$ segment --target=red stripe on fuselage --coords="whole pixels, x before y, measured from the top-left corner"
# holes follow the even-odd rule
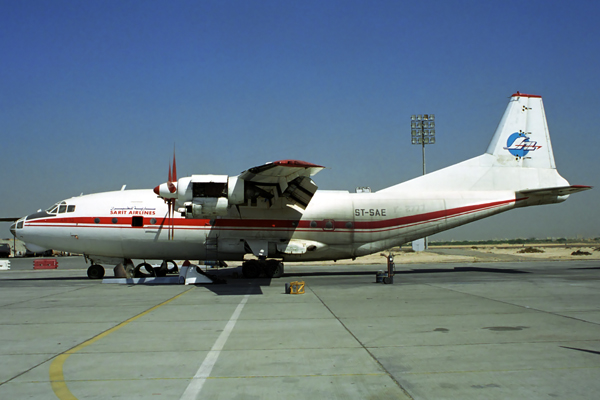
[[[442,220],[448,218],[456,217],[506,205],[515,202],[515,199],[467,206],[396,218],[372,221],[334,221],[334,230],[339,232],[360,230],[369,231],[384,231],[409,227]],[[309,220],[240,219],[213,219],[213,226],[210,219],[195,219],[173,218],[174,229],[217,229],[246,231],[247,230],[292,230],[307,231],[315,230],[324,231],[326,220],[313,221]],[[143,217],[143,226],[131,227],[131,217],[56,217],[39,219],[24,222],[26,226],[51,227],[71,227],[75,226],[86,227],[111,228],[157,229],[170,226],[169,218]],[[157,223],[152,224],[151,219],[155,219]],[[347,226],[348,222],[352,223],[351,228]],[[311,226],[312,222],[316,222],[316,226]],[[519,201],[527,199],[522,197]]]

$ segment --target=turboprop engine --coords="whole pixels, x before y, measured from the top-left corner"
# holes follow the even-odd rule
[[[234,205],[244,204],[245,200],[244,189],[244,181],[236,177],[229,177],[226,175],[193,175],[190,177],[182,178],[178,181],[177,188],[177,204],[180,206],[177,211],[181,213],[185,218],[211,218],[217,216],[226,216],[229,206]]]
[[[175,159],[174,154],[172,170],[169,165],[169,177],[167,182],[155,187],[154,192],[169,204],[169,218],[173,218],[173,213],[176,211],[186,218],[212,218],[220,216],[226,216],[230,207],[236,205],[259,206],[259,198],[261,207],[270,207],[276,204],[294,204],[301,208],[305,209],[316,191],[317,187],[310,177],[325,167],[296,160],[283,160],[270,163],[244,171],[240,175],[231,177],[226,175],[198,175],[177,179]],[[283,203],[278,199],[284,199]]]

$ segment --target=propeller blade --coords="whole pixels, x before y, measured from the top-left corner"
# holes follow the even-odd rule
[[[170,193],[174,193],[177,189],[176,183],[177,183],[176,161],[175,158],[175,150],[174,148],[173,161],[173,166],[169,165],[169,178],[167,184]]]
[[[169,202],[169,206],[170,230],[170,239],[173,240],[174,238],[174,214],[175,200],[173,199],[172,198]]]
[[[168,239],[172,240],[174,236],[174,221],[175,203],[178,196],[177,191],[177,179],[176,162],[175,149],[174,147],[173,158],[173,164],[169,163],[168,181],[164,184],[159,185],[154,188],[154,192],[166,202],[168,207]]]
[[[177,181],[176,161],[175,153],[175,149],[174,147],[173,160],[173,169],[172,167],[173,173],[173,181]]]

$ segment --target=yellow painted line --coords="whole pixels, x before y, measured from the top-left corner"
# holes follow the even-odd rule
[[[72,348],[57,356],[50,365],[49,371],[49,375],[52,388],[56,396],[62,400],[77,400],[77,398],[70,392],[64,379],[63,368],[64,363],[69,356],[77,352],[103,338],[123,327],[128,324],[168,303],[175,300],[196,287],[192,287],[181,293],[127,320],[104,332]]]

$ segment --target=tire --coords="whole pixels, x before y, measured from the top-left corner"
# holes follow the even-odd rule
[[[266,269],[265,267],[267,277],[270,278],[279,278],[283,276],[284,271],[284,267],[283,263],[277,260],[268,260],[266,263]]]
[[[249,262],[245,262],[242,266],[242,273],[245,279],[254,279],[259,277],[261,271],[260,270],[260,266],[258,262],[256,261],[247,261]]]
[[[103,278],[105,274],[105,270],[101,265],[93,264],[88,268],[87,272],[88,278],[93,279],[101,279]]]
[[[135,268],[134,273],[134,277],[138,278],[143,277],[152,277],[156,276],[156,274],[153,267],[149,264],[145,262],[138,264]],[[147,272],[148,273],[142,272],[141,268],[143,267]]]
[[[179,271],[177,264],[172,260],[166,260],[162,262],[167,264],[167,273],[170,274],[177,274]],[[170,263],[174,266],[171,268],[169,268],[169,263]]]

